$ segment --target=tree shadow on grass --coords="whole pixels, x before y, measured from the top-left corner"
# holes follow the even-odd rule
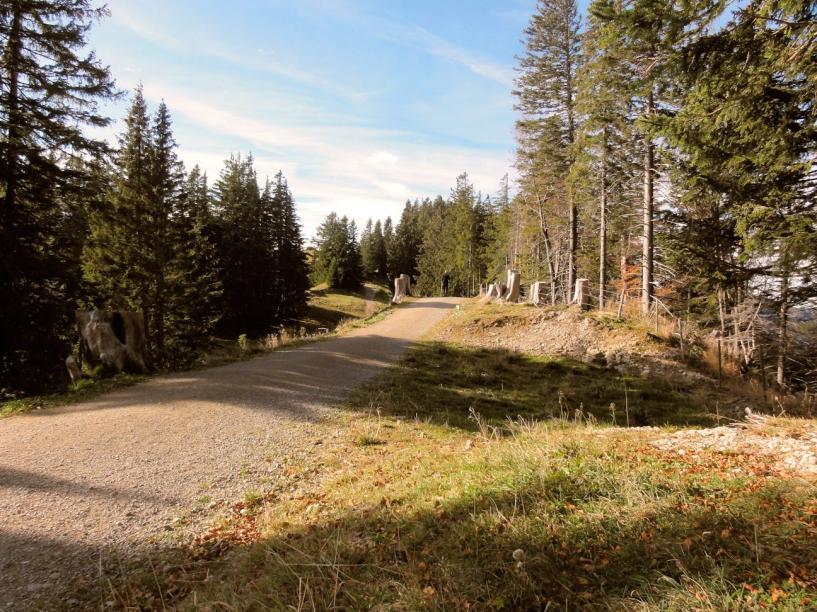
[[[640,605],[655,609],[689,609],[692,605],[713,609],[750,608],[779,601],[790,609],[806,609],[817,601],[817,560],[812,553],[817,517],[807,495],[790,482],[776,481],[756,488],[717,484],[718,480],[662,481],[647,473],[642,479],[622,478],[591,460],[592,470],[567,454],[549,470],[509,487],[485,487],[434,505],[390,496],[384,489],[379,503],[368,498],[340,517],[291,528],[285,524],[270,537],[238,549],[217,564],[209,585],[190,583],[186,601],[188,608],[229,609],[442,609],[451,610],[632,609]],[[636,483],[646,503],[639,503],[630,485]]]
[[[634,426],[688,425],[709,426],[717,423],[716,414],[735,400],[708,381],[662,375],[624,374],[614,369],[564,358],[548,358],[500,349],[470,348],[435,342],[420,343],[392,369],[354,394],[350,405],[353,409],[370,410],[374,407],[388,414],[424,419],[473,430],[478,426],[470,416],[474,411],[491,424],[500,424],[510,418],[542,419],[559,418],[570,420],[592,418],[600,422]]]

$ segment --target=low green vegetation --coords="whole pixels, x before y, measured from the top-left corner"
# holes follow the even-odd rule
[[[817,530],[814,482],[781,469],[774,457],[701,450],[681,455],[652,444],[669,433],[666,428],[627,428],[625,423],[679,424],[713,422],[710,406],[725,398],[702,382],[682,384],[657,377],[622,376],[613,369],[566,360],[429,342],[419,345],[401,362],[352,397],[343,416],[316,425],[316,438],[336,441],[315,446],[309,457],[283,466],[283,479],[268,490],[250,492],[187,550],[175,550],[162,570],[120,572],[98,596],[129,608],[240,609],[516,610],[521,609],[671,610],[810,609],[817,605],[817,560],[812,553]],[[775,427],[797,437],[798,421],[777,419]]]
[[[812,485],[782,475],[768,458],[702,453],[692,462],[649,445],[659,431],[608,429],[556,419],[535,424],[519,421],[506,425],[502,435],[386,417],[354,416],[342,444],[322,451],[320,476],[306,466],[290,476],[294,493],[283,491],[246,506],[193,547],[198,560],[165,566],[164,570],[115,589],[117,601],[125,607],[161,605],[157,583],[163,586],[164,603],[183,609],[314,609],[467,610],[553,609],[645,610],[809,609],[817,603],[817,561],[811,551],[817,532],[817,514]],[[376,428],[381,445],[360,445],[359,440]],[[229,555],[208,559],[208,551],[220,550],[232,545]]]
[[[384,413],[411,418],[430,419],[435,422],[473,429],[477,426],[472,416],[475,412],[492,425],[502,425],[508,418],[547,419],[556,417],[580,421],[589,419],[602,423],[636,426],[649,425],[713,425],[719,415],[735,402],[735,397],[705,379],[625,374],[614,369],[558,357],[537,356],[504,350],[466,347],[438,342],[427,342],[416,345],[404,359],[381,378],[359,390],[351,402],[353,406],[378,406]]]
[[[386,287],[372,283],[365,283],[361,289],[352,291],[328,288],[325,284],[317,286],[310,291],[308,303],[303,323],[306,328],[313,331],[319,328],[325,328],[332,330],[345,321],[363,319],[376,313],[389,305],[391,296]]]
[[[121,373],[109,378],[86,378],[68,386],[64,392],[37,396],[30,396],[18,399],[12,399],[0,403],[0,417],[4,417],[47,408],[51,408],[90,400],[98,396],[116,389],[132,385],[145,380],[146,376],[125,373]]]

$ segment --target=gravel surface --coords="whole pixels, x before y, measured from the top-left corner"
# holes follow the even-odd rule
[[[0,610],[28,610],[40,599],[50,600],[78,577],[91,575],[102,554],[126,556],[169,537],[184,515],[199,523],[218,511],[219,504],[232,500],[257,483],[260,475],[252,472],[263,462],[273,471],[283,458],[313,442],[312,430],[349,391],[382,370],[458,303],[458,299],[431,298],[408,303],[380,322],[337,338],[216,368],[159,377],[82,404],[0,420]]]

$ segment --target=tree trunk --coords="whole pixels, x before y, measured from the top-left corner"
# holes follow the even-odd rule
[[[607,271],[606,267],[607,251],[607,129],[605,127],[603,134],[601,168],[601,179],[600,218],[600,238],[599,261],[599,310],[603,310],[605,304],[606,282]]]
[[[4,173],[6,178],[5,193],[3,198],[2,229],[11,236],[13,231],[12,226],[12,220],[16,203],[18,180],[17,162],[20,147],[19,84],[19,68],[21,52],[21,26],[22,16],[19,3],[13,3],[13,12],[6,51],[3,61],[8,77],[8,117],[7,144]]]
[[[786,372],[785,363],[787,355],[787,326],[789,302],[789,275],[787,263],[784,258],[784,263],[782,272],[778,328],[778,352],[776,382],[781,389],[785,388],[785,378]]]
[[[649,135],[645,133],[644,166],[643,212],[642,259],[642,277],[641,298],[642,314],[649,314],[653,295],[653,273],[654,243],[653,239],[654,193],[654,143]],[[654,108],[653,95],[650,91],[647,102],[647,114],[652,115]]]

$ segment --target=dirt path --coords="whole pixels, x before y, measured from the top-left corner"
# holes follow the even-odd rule
[[[160,377],[83,404],[0,420],[0,609],[26,609],[39,598],[55,594],[81,574],[90,573],[102,554],[128,554],[169,536],[181,515],[191,516],[194,523],[218,511],[218,501],[234,499],[258,481],[260,474],[250,472],[265,459],[271,473],[280,468],[282,459],[314,442],[311,430],[348,391],[372,377],[397,358],[405,348],[446,315],[458,299],[423,299],[403,306],[385,320],[341,337],[213,369]]]

